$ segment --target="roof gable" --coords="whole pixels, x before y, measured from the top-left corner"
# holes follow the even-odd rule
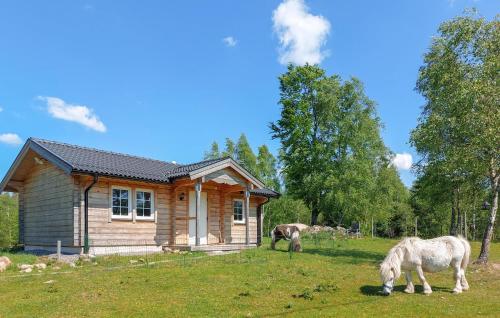
[[[225,168],[231,168],[244,178],[252,183],[255,187],[259,188],[263,188],[265,187],[263,183],[252,175],[245,169],[241,166],[234,160],[231,158],[224,158],[218,161],[191,171],[189,174],[190,178],[193,179],[201,178],[208,175]]]

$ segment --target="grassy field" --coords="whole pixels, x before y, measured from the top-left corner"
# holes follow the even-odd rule
[[[378,265],[395,241],[379,239],[361,239],[337,242],[324,241],[319,245],[312,241],[304,242],[304,253],[289,255],[286,251],[286,242],[279,242],[279,251],[272,251],[266,246],[239,254],[209,257],[172,255],[172,261],[149,266],[109,267],[109,260],[99,258],[96,265],[54,270],[55,265],[50,265],[46,271],[34,275],[19,274],[14,267],[0,274],[0,317],[228,317],[271,317],[275,316],[306,317],[470,317],[477,316],[492,317],[500,313],[500,270],[495,266],[482,267],[470,266],[467,277],[472,289],[459,295],[452,295],[453,282],[451,270],[436,274],[428,274],[427,278],[434,290],[431,296],[423,296],[421,287],[417,281],[416,293],[412,295],[403,294],[404,278],[400,279],[393,295],[387,297],[379,296],[380,284],[378,273]],[[500,264],[500,243],[492,244],[491,263]],[[36,258],[19,254],[8,254],[16,262],[33,262]],[[474,258],[478,254],[479,244],[473,243]]]

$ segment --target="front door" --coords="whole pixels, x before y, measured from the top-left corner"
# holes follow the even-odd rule
[[[201,198],[199,216],[199,231],[200,243],[202,245],[206,245],[208,240],[207,239],[207,192],[201,192]],[[190,191],[189,194],[189,245],[196,245],[196,196],[195,191]]]

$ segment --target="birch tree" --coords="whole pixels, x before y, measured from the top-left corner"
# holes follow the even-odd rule
[[[433,38],[429,51],[424,55],[424,63],[420,70],[416,88],[426,100],[418,125],[412,133],[411,141],[423,158],[422,165],[433,165],[439,162],[445,167],[449,179],[458,183],[466,182],[478,174],[488,179],[490,191],[490,208],[488,222],[483,238],[481,252],[478,259],[478,263],[487,263],[489,248],[494,231],[498,206],[500,151],[500,88],[498,82],[498,71],[500,67],[500,23],[497,16],[493,21],[488,21],[472,12],[443,23],[439,28],[437,36]],[[456,187],[454,191],[460,191],[460,187]]]

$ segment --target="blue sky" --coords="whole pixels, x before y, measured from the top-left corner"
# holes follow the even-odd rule
[[[475,7],[488,19],[499,13],[500,3],[494,0],[358,1],[276,0],[240,1],[0,1],[0,175],[4,175],[22,146],[19,142],[31,136],[183,163],[200,160],[212,141],[223,143],[225,137],[237,138],[244,131],[253,147],[266,143],[275,153],[279,144],[270,137],[268,123],[279,118],[277,77],[286,70],[284,62],[317,62],[331,74],[336,73],[345,78],[356,76],[364,82],[367,95],[378,103],[378,112],[384,124],[383,139],[395,153],[416,155],[408,144],[409,132],[415,125],[423,100],[414,90],[419,66],[439,23],[462,13],[465,8]],[[414,177],[404,167],[407,157],[400,157],[400,173],[405,184],[410,185]],[[290,41],[287,47],[279,47],[286,38]],[[275,13],[279,5],[283,16]]]

